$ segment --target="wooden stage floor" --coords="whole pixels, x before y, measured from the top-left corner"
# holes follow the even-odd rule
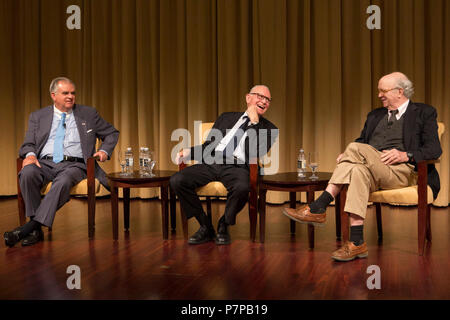
[[[52,233],[45,230],[45,241],[34,246],[7,248],[2,240],[0,247],[0,299],[122,299],[207,300],[250,299],[263,300],[344,299],[368,300],[375,299],[450,299],[450,208],[433,208],[431,212],[433,242],[427,244],[424,256],[417,256],[417,208],[383,206],[384,241],[378,245],[374,207],[370,207],[364,232],[369,249],[369,258],[345,263],[334,262],[329,254],[340,246],[335,237],[334,206],[327,209],[328,218],[325,228],[316,228],[316,244],[313,250],[308,250],[306,225],[297,224],[296,235],[289,234],[289,221],[281,212],[283,205],[267,205],[266,240],[265,244],[249,242],[249,224],[247,207],[239,214],[236,225],[231,228],[232,245],[217,247],[213,242],[195,246],[188,245],[183,238],[179,213],[176,232],[169,235],[169,240],[162,241],[160,204],[158,200],[131,200],[130,233],[123,232],[123,215],[121,203],[119,209],[119,241],[112,241],[110,201],[106,198],[97,200],[96,232],[94,240],[89,241],[87,234],[87,200],[74,198],[57,213]],[[2,198],[0,202],[0,231],[12,230],[18,223],[16,198]],[[81,273],[81,289],[68,290],[66,283],[70,276],[66,269],[72,265],[79,266]],[[368,290],[367,279],[372,275],[367,273],[367,268],[372,265],[380,266],[381,289]],[[214,201],[212,206],[214,226],[224,208],[224,201]],[[197,223],[193,219],[189,221],[189,235],[197,230]]]

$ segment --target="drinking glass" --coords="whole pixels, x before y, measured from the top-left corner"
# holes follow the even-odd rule
[[[125,152],[120,150],[119,149],[118,154],[119,163],[121,167],[121,171],[120,175],[123,176],[124,176],[128,175],[127,170],[127,165],[125,157]]]
[[[314,151],[313,152],[309,152],[308,163],[309,167],[311,168],[312,174],[310,177],[310,179],[318,179],[318,177],[315,173],[318,167],[319,163],[319,158],[318,160],[319,155],[318,152]]]
[[[153,169],[156,164],[156,160],[152,160],[154,159],[154,153],[153,151],[149,151],[148,157],[148,161],[145,162],[145,166],[147,167],[145,171],[146,171],[148,176],[153,177],[154,175],[152,172]]]

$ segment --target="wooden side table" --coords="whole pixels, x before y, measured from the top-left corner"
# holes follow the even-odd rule
[[[316,172],[318,178],[314,180],[310,179],[311,173],[306,173],[306,178],[298,178],[297,172],[286,172],[272,175],[260,176],[258,185],[259,189],[259,202],[260,232],[260,242],[265,242],[265,226],[266,204],[266,194],[268,190],[282,191],[289,192],[290,196],[290,208],[296,208],[296,192],[307,192],[307,203],[310,203],[314,201],[314,192],[316,191],[325,190],[331,177],[332,173],[324,172]],[[309,247],[314,249],[314,226],[308,224],[308,233]],[[340,240],[341,234],[340,219],[336,219],[336,235],[338,240]],[[340,211],[339,197],[335,198],[336,203],[335,208],[337,217],[339,217]],[[291,233],[295,233],[295,221],[290,220]]]
[[[174,231],[175,227],[176,216],[175,209],[175,194],[170,190],[169,192],[169,181],[171,176],[177,172],[175,171],[169,171],[153,170],[154,176],[150,177],[141,175],[136,171],[129,175],[123,175],[119,172],[110,173],[107,176],[110,182],[111,192],[112,225],[113,227],[113,239],[118,240],[118,188],[123,188],[124,206],[124,226],[125,230],[129,230],[130,198],[130,188],[141,188],[160,187],[161,193],[162,219],[163,239],[168,239],[168,195],[170,191],[171,226]]]

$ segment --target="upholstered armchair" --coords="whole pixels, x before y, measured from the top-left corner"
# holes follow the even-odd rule
[[[434,200],[431,188],[427,184],[427,173],[428,175],[427,165],[433,163],[438,163],[440,160],[426,160],[417,163],[418,173],[417,185],[397,189],[385,190],[379,190],[370,194],[369,201],[374,203],[376,207],[376,213],[378,236],[380,243],[383,237],[382,224],[381,204],[385,203],[393,205],[412,206],[418,206],[418,254],[423,256],[425,244],[425,240],[431,241],[431,234],[430,211],[431,204]],[[340,220],[342,231],[343,240],[346,241],[349,239],[349,222],[348,213],[344,212],[346,193],[346,187],[344,187],[340,194],[341,216]],[[444,123],[438,122],[438,134],[440,141],[445,129]]]

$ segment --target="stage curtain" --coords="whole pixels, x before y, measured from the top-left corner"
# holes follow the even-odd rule
[[[449,0],[378,0],[69,0],[0,0],[0,102],[2,113],[0,118],[2,155],[0,195],[16,195],[16,177],[15,160],[24,137],[30,112],[51,104],[48,87],[52,78],[63,75],[73,79],[77,85],[77,103],[95,106],[104,118],[121,131],[117,151],[132,146],[136,156],[139,146],[147,146],[156,153],[157,169],[178,169],[171,161],[171,151],[180,141],[171,141],[172,131],[181,128],[189,129],[194,143],[194,121],[214,121],[221,112],[245,110],[245,95],[253,84],[263,83],[270,87],[273,101],[266,115],[280,130],[278,143],[279,157],[279,171],[295,171],[298,149],[319,151],[321,171],[333,171],[338,154],[359,135],[368,112],[381,105],[377,97],[377,82],[382,75],[395,71],[403,71],[415,84],[416,92],[412,101],[425,102],[437,108],[439,121],[445,122],[446,132],[442,140],[443,153],[439,167],[442,188],[435,205],[447,206],[449,202],[450,56],[450,6]],[[365,24],[370,15],[366,11],[369,5],[378,5],[381,10],[381,29],[369,30]],[[65,11],[71,4],[81,8],[81,29],[69,30],[65,23],[71,14]],[[131,196],[146,198],[158,196],[158,189],[133,189]],[[116,151],[111,160],[102,165],[106,172],[119,171]],[[268,202],[279,203],[288,200],[288,194],[270,192]]]

